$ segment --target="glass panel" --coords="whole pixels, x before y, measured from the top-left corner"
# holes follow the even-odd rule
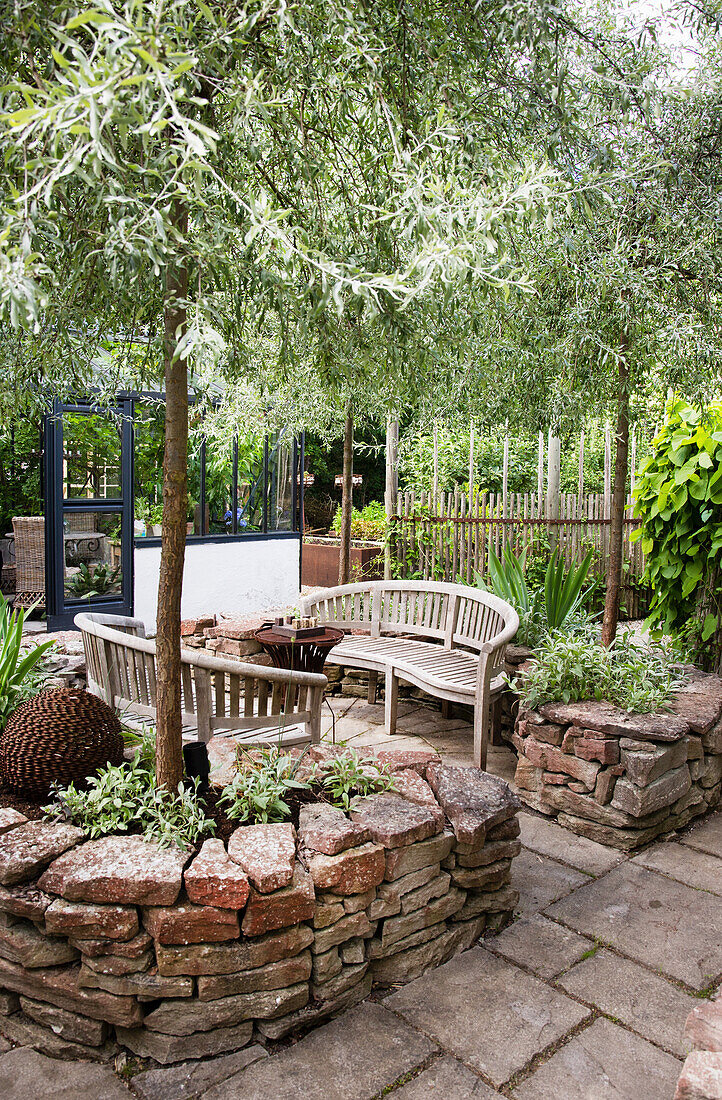
[[[264,498],[263,483],[264,461],[264,438],[240,438],[238,442],[238,533],[258,532],[263,530],[263,508]]]
[[[76,413],[66,412],[63,416],[63,498],[117,498],[121,496],[121,447],[120,424],[108,416],[96,413]]]
[[[135,412],[134,455],[135,500],[134,509],[134,533],[136,537],[160,534],[162,519],[162,473],[164,442],[164,406],[158,402],[144,401],[137,403]]]
[[[229,534],[233,533],[232,503],[233,499],[233,444],[231,439],[226,441],[210,440],[206,442],[206,468],[205,475],[206,505],[208,517],[208,533],[214,535]]]
[[[83,599],[91,600],[103,597],[119,596],[122,588],[121,543],[122,512],[76,512],[65,509],[64,514],[63,532],[64,544],[64,587],[66,600]]]
[[[269,453],[268,519],[268,531],[293,530],[292,484],[293,478],[293,453],[291,441],[281,437]]]

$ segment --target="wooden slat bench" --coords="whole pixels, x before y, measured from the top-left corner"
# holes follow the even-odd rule
[[[342,586],[315,592],[301,600],[302,614],[339,626],[350,633],[331,651],[328,660],[334,664],[370,670],[369,701],[375,701],[378,673],[386,676],[385,722],[388,733],[393,735],[396,726],[399,680],[416,686],[442,701],[471,704],[474,708],[474,757],[476,765],[485,769],[491,695],[503,687],[502,674],[506,647],[518,630],[519,620],[515,609],[496,596],[470,587],[438,582],[412,581],[380,581]]]
[[[181,677],[183,722],[197,727],[198,738],[206,742],[216,733],[248,734],[240,740],[288,745],[316,742],[320,739],[321,708],[327,680],[324,675],[276,669],[218,657],[209,653],[184,648],[181,652]],[[75,617],[75,624],[82,633],[87,665],[88,689],[110,705],[134,715],[156,718],[156,643],[146,638],[143,621],[126,617],[82,612]]]

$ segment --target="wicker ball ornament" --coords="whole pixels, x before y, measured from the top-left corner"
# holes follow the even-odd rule
[[[8,787],[16,793],[35,798],[47,797],[53,781],[64,785],[85,780],[108,762],[117,765],[122,762],[124,746],[119,718],[101,699],[82,689],[58,688],[45,691],[21,704],[10,717],[0,738],[0,776]]]

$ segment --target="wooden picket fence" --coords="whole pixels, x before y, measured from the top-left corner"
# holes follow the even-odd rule
[[[500,557],[506,544],[518,555],[527,546],[530,554],[544,554],[556,547],[569,565],[580,560],[589,550],[593,550],[592,576],[605,577],[609,550],[610,500],[606,493],[559,494],[558,506],[548,512],[546,496],[533,493],[474,493],[472,501],[462,492],[440,493],[407,491],[399,494],[392,521],[391,544],[398,575],[404,578],[411,577],[473,584],[478,575],[487,580],[490,550]],[[646,595],[639,582],[644,570],[644,560],[639,542],[630,542],[631,533],[639,523],[632,515],[632,497],[627,502],[624,526],[623,559],[625,563],[623,604],[628,618],[636,618],[646,612]]]

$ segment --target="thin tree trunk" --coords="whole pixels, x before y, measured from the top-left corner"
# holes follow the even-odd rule
[[[618,623],[621,593],[623,533],[628,467],[629,437],[629,413],[628,370],[626,341],[623,341],[618,377],[618,398],[616,436],[616,449],[610,519],[608,568],[602,631],[602,643],[607,646],[611,645],[615,637]]]
[[[353,500],[353,445],[354,433],[352,404],[349,400],[347,411],[344,440],[342,491],[342,505],[341,538],[339,561],[339,584],[349,584],[350,576],[351,527]]]
[[[187,320],[188,271],[182,260],[167,272],[164,311],[165,439],[163,470],[163,519],[157,617],[157,699],[156,776],[159,785],[175,790],[183,775],[181,698],[180,617],[186,534],[187,497],[188,390],[186,360],[175,355],[178,342],[185,331]],[[186,206],[178,198],[174,203],[174,222],[182,237],[187,233],[188,218]]]
[[[387,533],[384,551],[384,579],[390,579],[392,571],[392,529],[393,517],[396,511],[398,496],[398,440],[399,422],[389,415],[386,431],[385,506]]]
[[[547,469],[547,490],[546,511],[548,523],[549,541],[552,552],[558,547],[559,527],[554,521],[559,520],[560,508],[560,438],[549,431]]]

